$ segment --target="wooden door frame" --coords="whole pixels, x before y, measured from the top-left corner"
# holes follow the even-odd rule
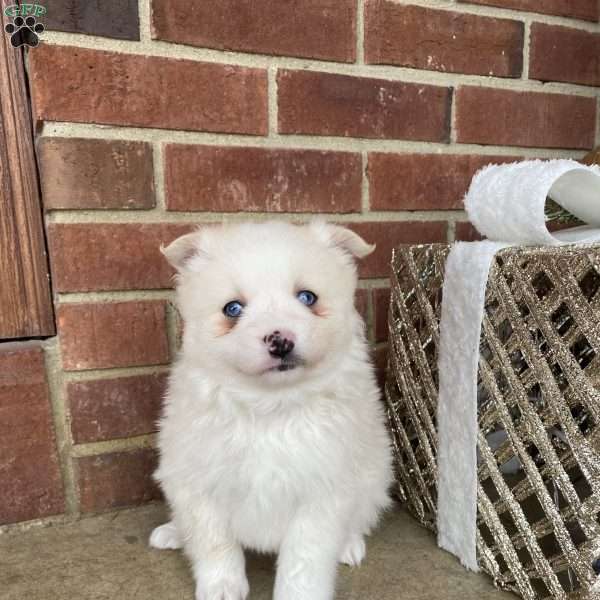
[[[3,13],[6,6],[17,3],[0,0],[2,27],[0,45],[0,340],[51,336],[55,334],[55,326],[38,175],[34,147],[34,137],[23,47],[15,48],[11,45],[9,35],[5,33],[4,26],[11,20]]]

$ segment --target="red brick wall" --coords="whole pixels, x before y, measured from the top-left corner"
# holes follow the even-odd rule
[[[148,476],[154,464],[154,425],[169,362],[178,344],[179,324],[172,304],[171,273],[157,248],[200,222],[271,217],[305,220],[316,212],[350,225],[379,247],[363,264],[357,304],[366,318],[378,365],[385,364],[389,255],[394,244],[473,238],[460,202],[473,173],[487,163],[530,157],[580,157],[598,141],[598,86],[600,82],[600,32],[597,0],[455,0],[441,4],[388,0],[152,0],[92,2],[49,2],[44,43],[28,54],[33,106],[39,134],[37,142],[59,336],[44,343],[51,397],[31,403],[46,415],[38,424],[45,434],[56,429],[58,454],[42,443],[35,452],[59,457],[60,471],[48,469],[49,501],[26,510],[0,508],[0,523],[62,513],[73,515],[128,505],[156,497]],[[23,480],[21,506],[37,493]]]

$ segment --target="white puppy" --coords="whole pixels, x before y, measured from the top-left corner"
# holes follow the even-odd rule
[[[369,360],[363,322],[353,306],[357,276],[354,258],[366,256],[375,248],[348,229],[318,222],[305,226],[271,222],[206,228],[178,239],[162,251],[177,271],[177,302],[185,323],[182,349],[172,371],[159,433],[160,464],[156,474],[172,512],[172,521],[155,529],[149,542],[156,548],[184,548],[194,570],[197,600],[243,600],[249,593],[242,548],[278,553],[274,600],[332,600],[338,561],[357,566],[365,556],[365,537],[389,503],[388,490],[392,476],[391,452],[379,392]]]

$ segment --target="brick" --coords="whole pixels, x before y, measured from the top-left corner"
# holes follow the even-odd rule
[[[370,292],[368,289],[361,288],[356,290],[355,299],[355,306],[357,311],[365,323],[368,324],[368,304]]]
[[[592,150],[585,155],[580,161],[584,164],[591,165],[600,165],[600,146],[598,146]]]
[[[593,33],[581,30],[538,23],[533,23],[531,27],[530,58],[529,78],[534,79],[574,83],[595,86],[600,85],[600,33]]]
[[[280,134],[307,134],[384,139],[401,139],[445,142],[449,141],[451,88],[317,72],[280,70],[278,74],[278,125]]]
[[[186,0],[154,0],[152,4],[153,38],[214,49],[312,58],[346,62],[355,62],[356,1],[352,0],[254,0],[250,3],[237,0],[206,0],[191,4]]]
[[[152,149],[149,143],[113,140],[44,137],[40,139],[37,147],[43,200],[46,209],[149,209],[155,207]]]
[[[527,92],[517,92],[508,90],[466,86],[458,89],[456,103],[457,142],[468,143],[537,147],[585,149],[593,146],[595,133],[596,103],[594,98],[589,97]]]
[[[58,462],[42,348],[39,342],[0,343],[0,524],[19,522],[64,513],[64,502],[61,476]]]
[[[456,241],[478,241],[484,239],[470,222],[456,222],[455,237]]]
[[[383,222],[374,221],[353,224],[343,223],[370,243],[375,243],[377,246],[375,251],[367,257],[359,261],[359,275],[364,278],[370,278],[389,277],[392,249],[400,244],[412,244],[432,242],[444,242],[447,238],[447,225],[445,221],[427,221],[423,222],[415,221]]]
[[[107,0],[92,2],[88,0],[52,0],[48,11],[41,19],[47,29],[77,33],[81,33],[120,39],[139,40],[139,25],[138,4],[137,0]]]
[[[410,154],[377,153],[369,153],[368,168],[370,203],[371,208],[377,210],[438,210],[461,209],[463,205],[463,198],[475,173],[481,168],[491,163],[513,162],[520,157],[489,155]]]
[[[457,2],[484,5],[545,14],[562,16],[585,20],[597,21],[599,16],[599,12],[597,0],[459,0]]]
[[[167,374],[163,373],[86,381],[68,382],[67,391],[72,438],[76,444],[136,436],[156,432],[163,395],[166,387]]]
[[[388,312],[390,300],[390,288],[377,288],[373,290],[374,307],[375,313],[375,342],[383,342],[388,340]]]
[[[165,324],[165,303],[161,301],[132,301],[99,304],[87,303],[73,303],[59,305],[57,309],[57,321],[62,357],[63,369],[68,370],[101,369],[105,368],[160,364],[168,363],[169,355]]]
[[[178,237],[193,230],[193,226],[182,224],[144,224],[88,223],[84,224],[70,223],[60,224],[56,223],[48,225],[48,239],[54,290],[61,292],[169,288],[173,286],[173,270],[160,252],[160,244],[166,245]],[[73,256],[84,256],[86,260],[73,260]]]
[[[298,150],[201,146],[172,144],[165,147],[165,180],[167,209],[178,211],[213,211],[218,212],[259,211],[282,212],[361,212],[362,163],[360,154],[354,153],[311,150]]]
[[[367,0],[365,17],[365,62],[373,64],[388,64],[420,69],[480,75],[492,75],[500,77],[519,77],[522,73],[524,24],[519,21],[487,17],[401,4],[387,0]]]
[[[110,453],[102,455],[76,458],[81,511],[88,513],[128,506],[136,505],[160,498],[159,489],[152,479],[152,475],[157,465],[157,456],[154,450],[146,448],[131,451]]]
[[[30,56],[30,78],[35,118],[39,120],[64,121],[215,132],[255,134],[267,134],[267,79],[266,70],[201,62],[42,44]]]
[[[573,223],[565,223],[554,221],[547,221],[546,224],[548,231],[553,232],[560,231],[566,229],[568,229],[574,226]]]

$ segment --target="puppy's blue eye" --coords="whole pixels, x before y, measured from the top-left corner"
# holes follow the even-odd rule
[[[315,304],[318,298],[316,294],[311,291],[307,290],[303,290],[297,293],[297,297],[300,301],[307,306],[311,306]]]
[[[228,317],[233,318],[237,318],[242,314],[243,310],[243,306],[240,301],[235,300],[229,302],[225,305],[223,309],[223,313]]]

